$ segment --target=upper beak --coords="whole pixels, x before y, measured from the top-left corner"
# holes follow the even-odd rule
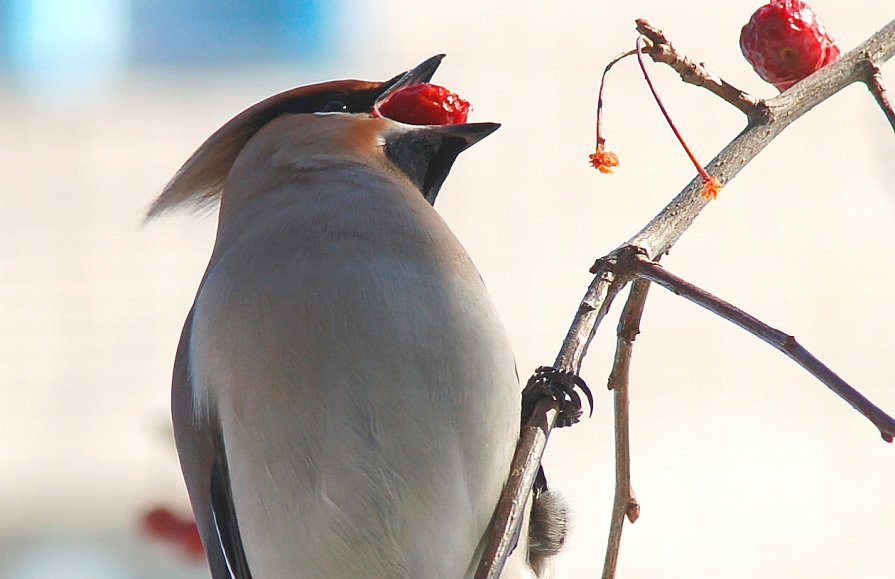
[[[402,74],[395,77],[382,85],[384,89],[375,100],[374,108],[383,102],[395,92],[405,87],[428,82],[432,77],[446,54],[437,54],[427,59],[411,69]]]

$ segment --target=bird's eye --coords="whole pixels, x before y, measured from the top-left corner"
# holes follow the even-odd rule
[[[320,112],[348,112],[348,105],[341,101],[337,100],[331,100],[324,105],[320,110]]]

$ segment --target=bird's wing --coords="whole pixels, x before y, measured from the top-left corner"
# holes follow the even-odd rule
[[[204,544],[213,579],[252,579],[241,540],[232,496],[223,437],[213,410],[209,408],[208,417],[197,420],[193,407],[193,389],[189,370],[190,338],[194,307],[187,317],[178,347],[174,367],[172,385],[172,413],[176,440],[182,468],[197,524]]]

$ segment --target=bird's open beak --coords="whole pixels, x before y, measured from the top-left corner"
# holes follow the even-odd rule
[[[374,109],[390,97],[395,92],[406,87],[429,82],[446,54],[437,54],[427,59],[413,68],[405,72],[382,84],[383,90],[376,99],[374,105]]]

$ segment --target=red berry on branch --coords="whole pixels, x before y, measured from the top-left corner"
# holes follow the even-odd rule
[[[443,87],[433,84],[423,83],[404,88],[396,92],[379,105],[378,112],[374,110],[374,116],[380,116],[408,124],[419,125],[449,125],[465,123],[470,107],[470,103]]]
[[[740,37],[740,47],[745,57],[761,77],[783,91],[839,57],[840,51],[834,40],[827,32],[821,20],[808,5],[799,0],[774,0],[759,8],[752,16],[750,20],[742,29]]]

